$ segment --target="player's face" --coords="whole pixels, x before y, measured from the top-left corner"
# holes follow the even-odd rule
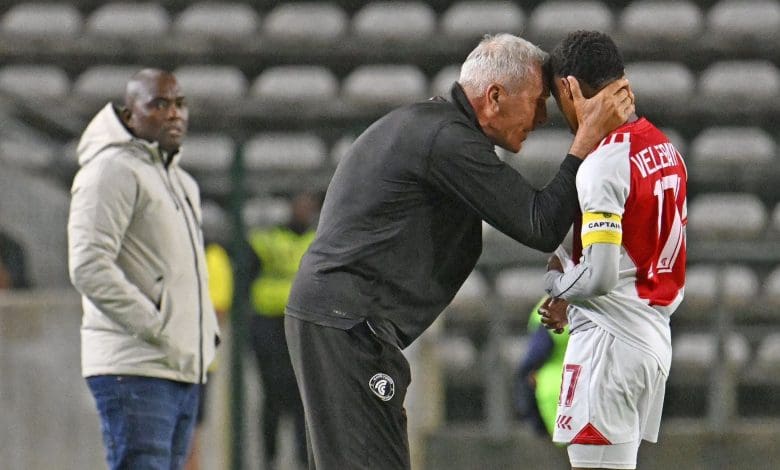
[[[188,121],[188,109],[174,76],[169,74],[161,74],[157,79],[153,80],[144,87],[133,103],[127,123],[128,127],[132,130],[135,136],[151,142],[158,142],[161,149],[171,153],[178,150],[187,131]]]
[[[503,86],[498,85],[489,93],[489,97],[492,113],[484,130],[495,144],[512,152],[517,153],[532,130],[547,121],[546,99],[549,95],[549,91],[543,82],[541,70],[537,69],[529,81],[513,93],[509,93]]]
[[[571,92],[566,83],[561,77],[555,76],[553,81],[554,85],[551,91],[558,106],[567,124],[572,132],[575,134],[578,128],[578,123],[574,106]]]

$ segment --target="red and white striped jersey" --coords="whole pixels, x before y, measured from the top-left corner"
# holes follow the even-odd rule
[[[685,279],[687,209],[687,171],[681,155],[664,134],[644,117],[615,129],[582,163],[577,176],[578,194],[582,215],[574,229],[573,259],[577,264],[583,248],[595,243],[620,243],[621,251],[618,285],[606,295],[573,301],[569,318],[582,315],[619,338],[625,339],[656,356],[667,371],[671,360],[671,342],[668,318],[682,301]]]

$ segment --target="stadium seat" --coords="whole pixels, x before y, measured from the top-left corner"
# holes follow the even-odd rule
[[[762,291],[763,291],[763,298],[765,303],[773,307],[780,307],[780,265],[778,265],[768,274],[764,280]],[[775,211],[779,218],[780,216],[780,206],[779,204]]]
[[[173,27],[175,32],[182,34],[221,37],[238,37],[251,35],[257,33],[259,22],[259,17],[255,10],[247,3],[215,2],[201,2],[190,5],[176,17]]]
[[[454,82],[458,80],[460,73],[461,64],[451,64],[438,71],[431,81],[430,92],[430,96],[441,96],[450,99],[450,91]]]
[[[527,315],[530,310],[539,300],[545,294],[543,278],[546,271],[543,267],[534,268],[510,268],[502,270],[496,277],[495,282],[495,290],[506,310],[511,315]]]
[[[462,335],[445,334],[438,337],[435,345],[437,358],[443,368],[445,375],[454,378],[461,378],[465,375],[471,375],[478,363],[479,353],[471,340],[467,337]]]
[[[469,275],[446,309],[445,314],[445,320],[448,325],[471,325],[483,322],[492,314],[488,300],[490,293],[490,287],[486,278],[480,271],[474,270]]]
[[[673,381],[692,382],[702,382],[708,380],[712,367],[716,366],[717,344],[715,335],[708,333],[682,333],[673,337],[671,377]],[[746,338],[738,333],[731,333],[726,340],[726,360],[730,366],[739,369],[745,366],[750,358],[750,346]]]
[[[769,105],[774,105],[780,94],[780,73],[775,65],[771,61],[755,60],[737,60],[733,61],[722,61],[716,62],[703,71],[699,78],[699,100],[709,102],[713,112],[722,113],[722,105],[727,104],[739,104],[741,108],[750,107],[763,107]]]
[[[723,0],[711,7],[707,15],[707,24],[709,32],[715,37],[720,37],[726,40],[732,40],[739,37],[752,37],[762,41],[771,40],[777,37],[780,32],[780,3],[773,0]]]
[[[767,222],[767,211],[762,202],[755,194],[747,193],[704,193],[689,201],[688,210],[689,221],[687,226],[689,237],[696,239],[740,239],[747,240],[757,238],[762,234]]]
[[[88,68],[80,74],[74,82],[73,89],[78,98],[92,100],[119,100],[123,99],[127,82],[132,76],[142,68],[142,66],[122,65],[95,65]]]
[[[777,203],[774,208],[771,215],[771,224],[770,228],[773,232],[780,233],[780,203]]]
[[[478,271],[472,271],[456,294],[452,301],[453,306],[461,308],[470,308],[476,305],[483,304],[485,297],[489,292],[489,288],[486,278]]]
[[[442,15],[440,21],[440,29],[443,34],[452,38],[479,38],[485,34],[503,32],[518,34],[522,32],[524,17],[522,9],[509,1],[463,1],[452,4]]]
[[[684,320],[690,321],[694,321],[708,318],[715,303],[715,298],[717,293],[716,278],[716,271],[712,265],[700,265],[689,266],[686,271],[686,281],[684,301],[682,305],[685,309]]]
[[[291,208],[289,200],[285,198],[267,197],[258,197],[247,200],[242,209],[242,217],[244,225],[247,229],[258,228],[265,228],[286,223],[289,219],[291,214]]]
[[[112,2],[99,7],[87,18],[86,29],[88,33],[105,36],[131,36],[142,37],[160,35],[168,31],[170,23],[170,18],[166,10],[158,3],[148,2],[139,3],[123,2]]]
[[[675,147],[683,156],[686,160],[687,164],[687,155],[688,145],[684,137],[680,133],[677,129],[673,128],[666,127],[662,127],[661,130]]]
[[[251,95],[259,98],[289,102],[305,102],[329,100],[337,96],[339,83],[334,74],[328,69],[322,66],[306,65],[293,65],[289,66],[278,66],[265,69],[254,81],[250,91]]]
[[[201,203],[202,225],[203,232],[206,243],[213,241],[229,242],[232,225],[229,215],[219,204],[212,200],[208,199],[202,199]]]
[[[394,105],[413,102],[425,98],[428,90],[427,80],[424,74],[414,65],[364,65],[356,68],[345,78],[342,87],[342,97],[346,100],[357,104],[376,105]]]
[[[436,14],[426,3],[410,1],[396,2],[382,2],[369,3],[358,11],[352,19],[352,33],[359,37],[387,40],[418,40],[428,37],[433,34],[436,26]]]
[[[267,13],[263,26],[263,31],[266,36],[275,39],[294,41],[300,40],[315,41],[331,40],[341,37],[347,30],[349,20],[345,12],[338,5],[322,2],[286,2],[278,5]]]
[[[248,85],[246,78],[238,68],[231,66],[207,65],[188,65],[177,68],[174,73],[185,96],[198,101],[218,101],[242,98],[246,93]]]
[[[327,153],[326,147],[320,138],[314,135],[303,133],[294,133],[267,133],[259,134],[250,139],[244,146],[244,159],[247,169],[253,171],[260,171],[270,169],[284,169],[301,170],[318,168],[324,163]]]
[[[484,221],[482,227],[483,248],[482,261],[488,264],[493,263],[500,263],[502,266],[508,263],[515,263],[519,265],[544,266],[549,254],[544,253],[533,249],[517,241],[506,235]]]
[[[530,16],[529,30],[532,37],[549,43],[560,39],[570,32],[582,29],[610,32],[613,26],[613,18],[610,9],[603,3],[599,1],[569,1],[550,0],[539,3]]]
[[[502,339],[500,343],[500,356],[508,371],[515,371],[523,360],[528,350],[529,338],[525,333],[521,335],[511,335]],[[521,319],[527,321],[527,317]]]
[[[28,99],[60,98],[66,96],[70,87],[70,82],[65,72],[57,66],[49,65],[7,65],[0,68],[0,90]]]
[[[767,333],[761,341],[757,348],[755,361],[752,366],[751,375],[756,381],[776,383],[780,380],[780,332],[776,332]]]
[[[543,129],[532,132],[524,143],[519,153],[512,153],[497,147],[499,156],[527,179],[535,187],[540,188],[547,184],[557,173],[561,163],[567,154],[573,139],[572,135],[569,131],[561,129]]]
[[[622,33],[628,37],[642,41],[651,39],[685,40],[699,35],[704,25],[704,19],[701,11],[695,3],[688,1],[649,0],[640,0],[629,3],[620,15],[619,22]]]
[[[641,109],[643,105],[647,104],[656,108],[679,113],[688,111],[690,107],[689,103],[695,94],[696,86],[696,78],[684,63],[658,61],[660,62],[633,62],[626,65],[625,72],[631,83],[632,90],[636,93],[637,108]]]
[[[196,134],[187,136],[183,145],[181,166],[188,170],[199,183],[201,192],[205,196],[217,198],[226,198],[232,191],[231,173],[231,167],[236,150],[236,146],[232,138],[223,134]]]
[[[685,296],[683,304],[685,308],[685,314],[688,320],[693,320],[692,315],[699,319],[705,319],[712,316],[713,312],[718,304],[736,308],[749,306],[757,297],[760,293],[760,284],[756,274],[749,266],[740,264],[729,265],[724,268],[719,266],[707,264],[697,264],[687,268],[686,277]]]
[[[185,140],[183,145],[181,165],[187,169],[204,175],[229,172],[236,150],[236,146],[233,140],[230,136],[222,134],[197,134],[195,135],[189,135]]]
[[[74,36],[81,31],[83,18],[74,5],[63,3],[45,3],[21,2],[11,7],[5,14],[2,21],[2,33],[7,34],[42,37],[43,36],[50,37],[54,36],[59,37]]]
[[[691,143],[691,156],[690,163],[703,169],[711,165],[714,171],[721,171],[728,168],[736,169],[745,165],[764,165],[776,161],[777,147],[771,136],[761,128],[757,127],[720,126],[707,128],[697,135]]]
[[[341,137],[335,142],[331,148],[330,155],[330,159],[333,164],[338,164],[343,157],[349,149],[355,140],[357,136],[351,135],[345,135]]]
[[[54,148],[42,141],[38,140],[31,136],[17,135],[8,132],[8,129],[4,129],[3,137],[0,141],[0,169],[6,165],[32,172],[40,172],[45,174],[54,159]]]

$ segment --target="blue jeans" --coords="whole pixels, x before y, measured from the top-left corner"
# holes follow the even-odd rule
[[[86,381],[96,402],[101,421],[101,429],[106,450],[109,468],[113,470],[177,470],[183,467],[190,445],[196,420],[201,385],[148,377],[124,375],[89,376]]]

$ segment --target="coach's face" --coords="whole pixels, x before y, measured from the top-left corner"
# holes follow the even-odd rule
[[[140,83],[137,94],[127,108],[123,117],[127,126],[135,136],[151,142],[158,142],[161,149],[171,153],[177,152],[188,129],[188,108],[177,81],[173,75],[168,73],[158,73]]]
[[[541,67],[536,67],[530,79],[512,93],[503,86],[496,83],[492,84],[488,87],[481,123],[482,129],[494,144],[514,153],[518,152],[531,131],[547,121],[546,99],[549,95],[549,91],[545,85],[542,75]]]

